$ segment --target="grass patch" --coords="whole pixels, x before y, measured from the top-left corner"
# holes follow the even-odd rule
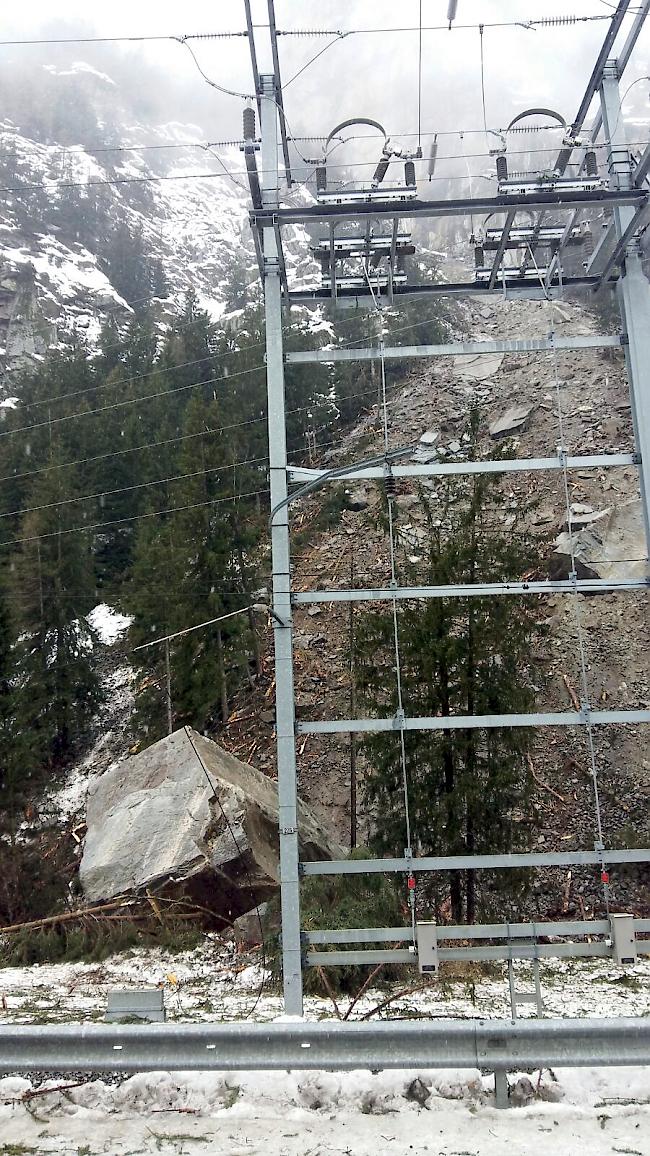
[[[188,927],[184,921],[168,920],[164,926],[152,918],[151,923],[133,923],[126,919],[118,922],[94,921],[86,925],[63,924],[16,932],[6,936],[0,943],[0,967],[25,966],[45,962],[101,962],[110,956],[136,948],[149,947],[163,948],[171,952],[191,951],[202,942],[204,937],[200,930]]]

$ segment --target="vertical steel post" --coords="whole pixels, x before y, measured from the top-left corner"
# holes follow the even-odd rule
[[[642,269],[639,241],[633,238],[627,248],[621,275],[617,285],[618,300],[627,342],[625,347],[636,452],[640,455],[639,478],[646,537],[646,549],[650,549],[650,284]],[[609,146],[608,159],[611,187],[615,189],[629,189],[633,182],[633,164],[627,144],[620,97],[617,60],[609,60],[605,66],[600,94],[605,136]],[[620,239],[635,213],[634,206],[621,206],[613,209],[617,237]]]
[[[284,1001],[286,1014],[303,1015],[300,921],[299,862],[297,818],[297,785],[290,579],[289,511],[286,505],[274,516],[271,532],[275,655],[277,756]],[[270,500],[272,510],[285,500],[288,492],[280,266],[277,237],[272,223],[263,228],[263,245],[270,480]],[[277,207],[279,202],[278,139],[278,117],[275,76],[266,74],[260,77],[263,188],[262,201],[264,208]]]

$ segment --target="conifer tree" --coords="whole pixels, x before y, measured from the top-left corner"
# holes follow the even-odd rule
[[[439,598],[399,603],[398,619],[401,678],[405,715],[415,717],[527,713],[534,709],[535,677],[532,668],[532,647],[540,631],[534,608],[526,598]],[[532,730],[519,728],[471,728],[405,732],[406,767],[414,850],[423,855],[462,855],[510,851],[518,844],[517,820],[525,816],[529,805],[530,774],[526,757],[531,748]],[[530,562],[530,544],[519,527],[501,521],[503,498],[498,476],[477,474],[466,480],[447,479],[419,495],[420,526],[426,530],[426,544],[414,555],[407,528],[398,529],[401,585],[438,585],[491,582],[521,578]],[[396,736],[379,732],[364,743],[371,769],[367,782],[367,797],[374,823],[374,847],[379,853],[400,854],[406,844],[400,745]],[[382,716],[395,714],[397,701],[392,612],[379,611],[362,616],[357,631],[356,675],[358,688],[367,706]],[[450,871],[449,885],[453,921],[473,922],[485,893],[479,892],[487,873]],[[475,454],[477,426],[474,418],[470,433]]]
[[[88,535],[72,531],[84,519],[84,503],[68,501],[74,496],[72,471],[53,470],[39,475],[29,494],[29,511],[21,521],[18,549],[11,562],[11,587],[16,606],[16,624],[19,637],[16,647],[17,730],[29,730],[43,768],[55,766],[79,748],[98,701],[99,694],[94,659],[92,633],[85,618],[96,598]]]

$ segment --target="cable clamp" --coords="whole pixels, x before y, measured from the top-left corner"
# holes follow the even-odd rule
[[[297,834],[298,829],[295,825],[291,827],[281,827],[279,832],[281,836],[289,836]]]
[[[568,455],[566,449],[561,445],[557,445],[557,451],[558,457],[562,466],[566,469]]]
[[[588,725],[590,724],[591,707],[589,701],[581,701],[580,708],[580,714],[583,722]]]
[[[398,709],[395,714],[393,721],[393,729],[402,731],[404,729],[405,721],[405,714],[403,709]]]

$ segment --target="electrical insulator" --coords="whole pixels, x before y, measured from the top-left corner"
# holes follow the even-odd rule
[[[373,183],[379,184],[383,181],[389,166],[390,158],[382,156],[376,168],[373,178]]]
[[[429,182],[432,178],[434,173],[437,158],[438,146],[438,136],[436,134],[431,145],[428,166],[428,176]]]
[[[496,157],[496,172],[498,181],[501,182],[508,180],[508,170],[507,159],[505,155],[501,154]]]
[[[585,154],[585,165],[586,175],[591,178],[594,178],[598,176],[598,165],[597,156],[595,150],[588,150]]]
[[[243,137],[245,141],[254,141],[256,132],[256,120],[255,109],[252,107],[245,107],[243,111]]]
[[[413,160],[409,160],[405,162],[404,170],[405,174],[405,182],[407,186],[416,186],[416,179],[415,166]]]
[[[451,28],[451,25],[457,14],[458,0],[449,0],[448,7],[447,15],[447,19],[449,23],[449,27]]]
[[[396,495],[396,484],[394,476],[392,474],[388,474],[385,480],[385,490],[387,498],[390,500],[394,499]]]
[[[325,165],[320,165],[316,167],[316,184],[317,192],[322,192],[326,191],[327,185],[327,174]]]
[[[474,251],[475,265],[477,269],[483,268],[484,264],[484,250],[482,246],[477,246]]]

